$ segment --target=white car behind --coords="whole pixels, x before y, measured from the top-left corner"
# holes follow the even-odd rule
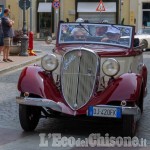
[[[138,38],[141,44],[142,43],[143,43],[147,45],[147,49],[150,49],[150,28],[143,28],[139,30],[138,29],[137,35],[136,33],[135,38]]]

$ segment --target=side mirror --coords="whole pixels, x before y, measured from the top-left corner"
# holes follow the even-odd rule
[[[51,36],[47,36],[45,40],[46,44],[51,44],[52,42],[52,37]]]

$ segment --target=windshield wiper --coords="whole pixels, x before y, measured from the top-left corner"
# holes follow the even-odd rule
[[[121,31],[119,28],[114,25],[111,25],[111,27],[115,28]]]
[[[88,31],[89,30],[85,28],[83,24],[82,26],[82,23],[79,23],[79,26],[83,28],[91,37],[93,35]]]

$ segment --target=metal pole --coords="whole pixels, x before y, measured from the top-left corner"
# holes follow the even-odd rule
[[[120,25],[121,23],[121,7],[122,3],[121,5],[122,1],[123,0],[120,0]]]
[[[23,0],[23,34],[27,34],[27,30],[26,21],[26,0]]]
[[[102,21],[102,12],[100,10],[100,24]]]
[[[60,10],[60,20],[64,20],[64,12],[63,14],[64,10],[64,7],[63,0],[60,0],[60,4],[61,6],[59,10]]]
[[[23,0],[23,37],[21,39],[21,51],[19,55],[22,56],[28,56],[27,49],[28,51],[28,38],[27,33],[26,18],[26,13],[25,15],[26,9],[26,0]]]
[[[58,14],[57,9],[55,9],[54,12],[54,30],[55,36],[56,38],[57,25],[57,12]]]
[[[30,31],[32,31],[32,0],[30,0]]]
[[[59,9],[55,9],[54,13],[55,11],[54,18],[54,25],[55,29],[54,27],[55,38],[57,35],[57,31],[59,19]]]
[[[32,25],[32,0],[30,0],[30,30],[29,35],[28,33],[29,38],[28,51],[29,55],[32,55],[33,45],[33,38]]]

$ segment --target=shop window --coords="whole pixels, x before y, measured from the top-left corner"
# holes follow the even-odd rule
[[[150,27],[150,3],[143,3],[142,7],[143,9],[143,15],[142,19],[143,17],[143,23],[142,21],[143,25],[144,26],[146,26]]]
[[[143,5],[142,9],[150,9],[150,3],[143,3]]]
[[[39,16],[39,22],[40,34],[40,38],[45,38],[46,36],[50,36],[51,34],[51,13],[40,13]]]
[[[51,36],[52,32],[53,24],[53,16],[52,1],[50,0],[36,0],[38,1],[37,4],[37,32],[39,33],[37,37],[43,39],[47,37],[47,36]]]

